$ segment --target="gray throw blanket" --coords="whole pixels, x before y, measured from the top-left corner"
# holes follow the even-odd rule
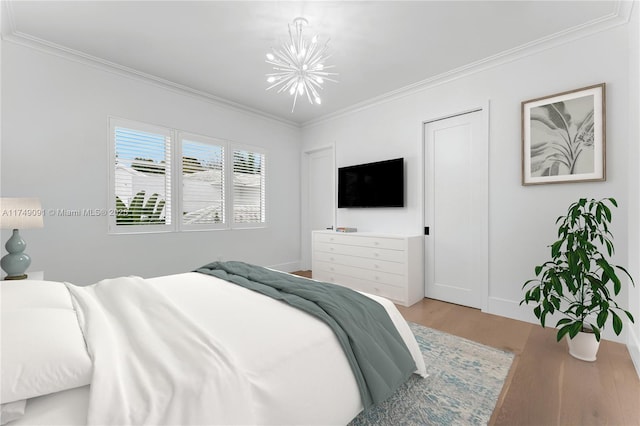
[[[336,335],[346,355],[357,382],[365,410],[391,396],[396,389],[409,378],[416,369],[415,363],[408,349],[383,306],[371,299],[355,291],[333,284],[312,281],[307,279],[241,262],[212,262],[195,271],[208,274],[285,302],[314,316],[328,324]]]

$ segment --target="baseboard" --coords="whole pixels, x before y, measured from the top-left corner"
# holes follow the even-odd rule
[[[539,324],[539,320],[534,316],[532,308],[525,306],[520,306],[518,302],[507,299],[495,297],[489,297],[488,300],[486,313],[505,317],[531,323]]]
[[[628,335],[627,347],[633,363],[639,378],[640,378],[640,336],[638,336],[633,328],[627,322],[628,326],[627,337]]]
[[[268,266],[269,268],[284,272],[292,272],[299,271],[301,267],[300,265],[300,261],[294,261],[296,262],[291,262]]]
[[[539,321],[533,313],[533,305],[524,305],[520,306],[518,301],[494,297],[489,297],[488,300],[486,313],[497,315],[534,324],[539,324]],[[632,328],[628,326],[624,327],[623,331],[620,336],[616,336],[612,329],[609,323],[601,338],[623,344],[627,343],[626,333]],[[560,317],[557,315],[551,315],[546,318],[547,327],[553,327]],[[637,367],[640,363],[636,363]]]

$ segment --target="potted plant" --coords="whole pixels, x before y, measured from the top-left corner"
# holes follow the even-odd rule
[[[535,274],[537,278],[526,281],[522,287],[526,290],[524,298],[519,305],[535,303],[534,313],[544,328],[547,315],[557,312],[563,315],[557,322],[557,341],[568,335],[569,352],[572,356],[587,361],[595,361],[602,330],[609,319],[612,324],[614,332],[619,335],[623,327],[623,322],[619,314],[624,313],[632,323],[634,318],[629,312],[619,307],[614,298],[621,291],[622,283],[616,272],[622,271],[635,286],[633,279],[626,269],[617,265],[611,265],[608,259],[614,254],[613,236],[608,228],[612,217],[610,206],[618,207],[615,198],[606,198],[598,201],[582,198],[569,206],[567,215],[558,217],[558,240],[551,245],[551,260],[535,267]]]

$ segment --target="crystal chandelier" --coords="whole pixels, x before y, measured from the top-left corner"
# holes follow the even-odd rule
[[[329,40],[323,45],[319,46],[317,34],[309,41],[303,37],[303,27],[309,23],[305,18],[297,17],[289,26],[289,41],[282,44],[279,49],[272,48],[272,53],[267,53],[266,62],[272,65],[274,72],[267,74],[267,81],[270,85],[266,90],[277,88],[277,93],[288,91],[290,95],[294,96],[292,110],[294,111],[298,96],[306,95],[310,103],[321,104],[321,99],[317,90],[322,90],[322,84],[326,81],[338,82],[331,77],[338,74],[325,71],[334,67],[323,64],[331,56],[326,54]]]

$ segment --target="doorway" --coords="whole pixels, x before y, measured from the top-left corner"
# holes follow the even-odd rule
[[[304,152],[303,158],[305,174],[302,184],[302,202],[306,209],[303,215],[304,220],[302,229],[303,233],[301,238],[302,246],[302,269],[311,269],[311,232],[315,230],[334,229],[336,212],[335,205],[335,158],[333,145],[324,147]]]
[[[425,231],[429,231],[425,238],[425,293],[427,297],[476,308],[486,309],[488,290],[488,138],[485,112],[481,109],[424,123],[424,190],[424,215]]]

